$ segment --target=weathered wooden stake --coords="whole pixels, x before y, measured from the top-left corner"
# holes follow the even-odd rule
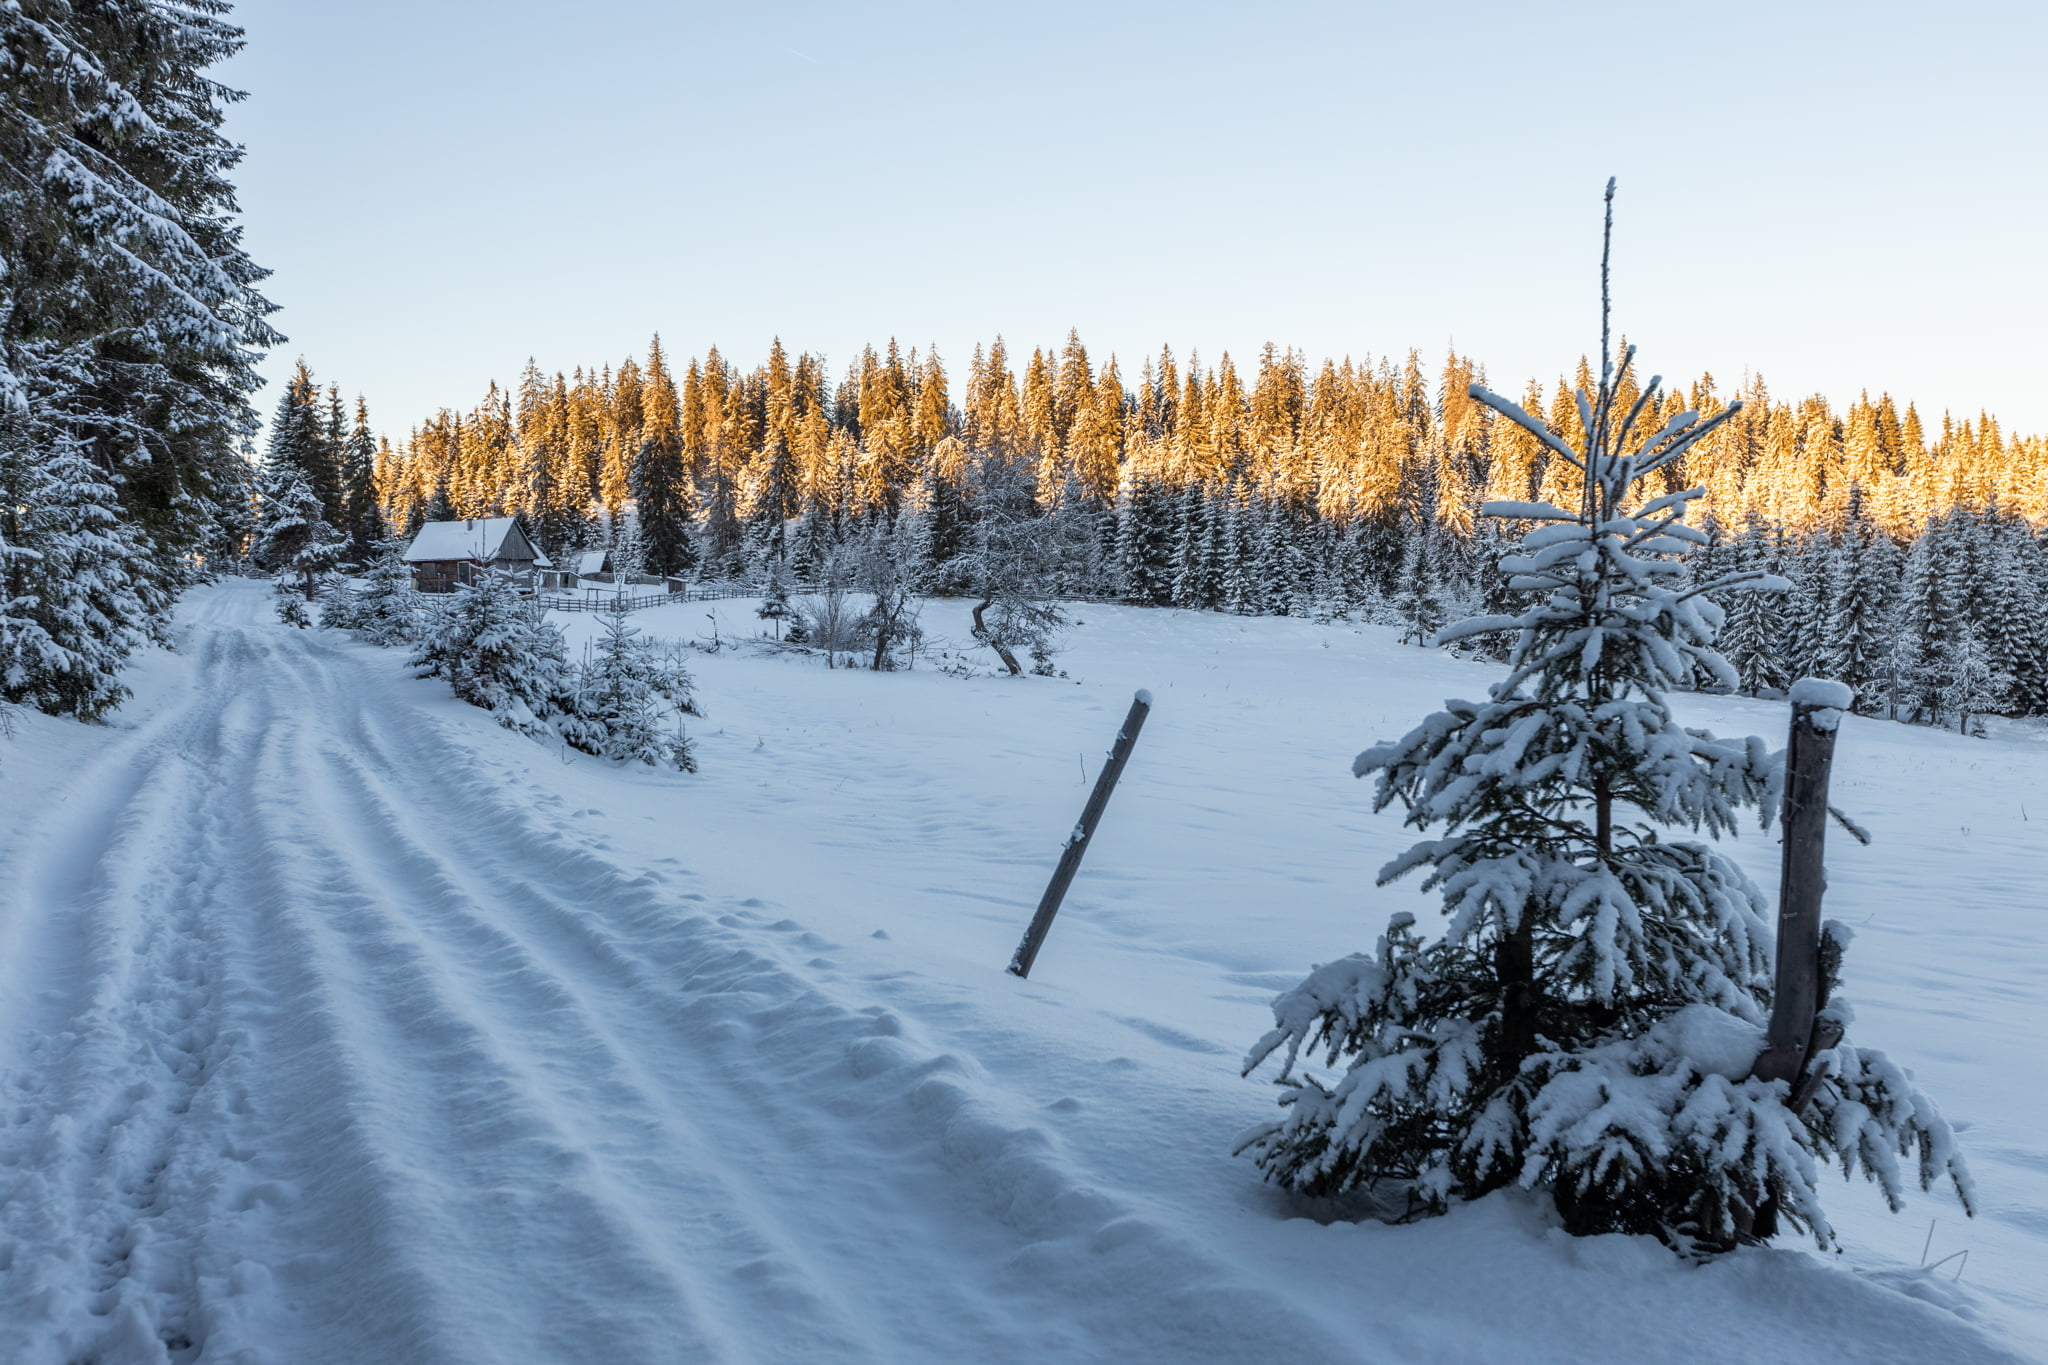
[[[1062,856],[1008,968],[1009,973],[1027,978],[1122,771],[1149,711],[1152,699],[1148,690],[1138,690],[1077,825],[1064,845]]]
[[[1821,1002],[1821,903],[1825,887],[1823,858],[1829,772],[1840,719],[1854,697],[1846,685],[1821,679],[1804,679],[1791,688],[1792,713],[1781,820],[1783,851],[1777,937],[1774,1006],[1764,1046],[1753,1071],[1759,1079],[1799,1082],[1815,1047],[1815,1018]]]

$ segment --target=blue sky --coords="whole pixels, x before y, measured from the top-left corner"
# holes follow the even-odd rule
[[[1928,415],[1991,408],[2015,431],[2048,431],[2047,103],[2040,72],[2048,25],[2042,6],[1722,5],[1712,7],[1336,5],[564,5],[256,0],[236,8],[250,46],[218,74],[251,94],[232,116],[248,239],[290,340],[265,368],[275,379],[302,353],[318,378],[369,398],[374,423],[396,438],[438,406],[466,408],[534,356],[549,371],[641,354],[655,330],[675,357],[720,350],[752,366],[775,335],[842,368],[864,341],[939,346],[959,395],[972,345],[1002,332],[1016,355],[1079,328],[1094,357],[1117,352],[1129,379],[1162,342],[1249,362],[1267,339],[1326,356],[1469,352],[1501,388],[1558,376],[1596,342],[1600,186],[1618,175],[1615,315],[1651,369],[1676,377],[1761,370],[1777,395],[1890,390]]]

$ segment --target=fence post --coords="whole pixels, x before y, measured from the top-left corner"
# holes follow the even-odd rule
[[[1059,862],[1007,970],[1026,979],[1074,877],[1097,824],[1118,781],[1153,701],[1149,690],[1138,690],[1084,810],[1063,848]]]
[[[1829,775],[1839,722],[1854,700],[1851,689],[1838,682],[1811,678],[1798,681],[1789,692],[1792,714],[1786,761],[1781,826],[1783,845],[1776,950],[1774,1006],[1764,1046],[1752,1071],[1761,1080],[1788,1080],[1797,1086],[1813,1051],[1815,1019],[1821,1000],[1821,903],[1825,885],[1823,858]]]

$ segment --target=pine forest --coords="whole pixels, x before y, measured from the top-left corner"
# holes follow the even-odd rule
[[[529,361],[515,390],[494,385],[469,412],[438,411],[395,447],[301,366],[279,407],[269,458],[300,464],[358,550],[429,520],[521,514],[551,552],[613,545],[651,574],[759,580],[774,564],[809,582],[846,562],[842,547],[880,534],[902,543],[927,593],[967,592],[975,521],[1021,489],[1056,549],[1051,590],[1062,596],[1252,614],[1301,614],[1399,621],[1417,642],[1465,612],[1500,608],[1494,568],[1516,531],[1477,512],[1490,499],[1576,505],[1578,470],[1466,395],[1481,368],[1455,353],[1432,375],[1419,357],[1310,365],[1300,352],[1267,346],[1248,377],[1225,354],[1212,367],[1163,349],[1129,381],[1116,357],[1098,366],[1075,333],[1057,352],[1036,348],[1018,370],[1001,337],[975,352],[960,391],[934,351],[866,350],[835,382],[823,358],[772,347],[766,362],[744,372],[714,349],[677,370],[655,338],[644,357],[550,376]],[[1732,598],[1722,644],[1748,692],[1768,694],[1811,672],[1849,682],[1862,712],[1967,728],[1973,716],[2048,710],[2048,439],[2008,435],[1991,415],[1930,425],[1912,405],[1864,395],[1840,413],[1821,396],[1785,401],[1755,375],[1725,392],[1710,374],[1662,399],[1661,414],[1736,412],[1661,476],[1670,490],[1698,485],[1708,543],[1691,565],[1703,583],[1732,568],[1783,574],[1794,586],[1784,599]],[[1584,438],[1572,392],[1593,382],[1585,360],[1573,378],[1527,384],[1520,403],[1569,444]]]

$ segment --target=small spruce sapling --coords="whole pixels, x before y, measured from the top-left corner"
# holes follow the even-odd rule
[[[447,677],[457,698],[490,711],[503,726],[537,738],[549,735],[551,718],[572,712],[572,671],[567,663],[565,639],[532,598],[522,596],[508,575],[485,570],[473,584],[459,586],[450,601],[436,608],[422,625],[411,659],[417,677]]]
[[[771,561],[762,603],[757,612],[759,618],[773,623],[778,641],[782,636],[782,622],[792,614],[781,559]]]
[[[616,606],[601,617],[602,632],[577,672],[571,707],[556,724],[566,743],[604,758],[696,772],[694,749],[683,728],[682,715],[697,715],[693,680],[675,651],[661,652],[629,623],[627,611]]]
[[[1840,1041],[1811,1060],[1827,1076],[1806,1108],[1794,1107],[1789,1083],[1755,1077],[1773,985],[1764,896],[1712,843],[1666,836],[1671,827],[1728,836],[1746,807],[1768,821],[1783,767],[1760,739],[1726,740],[1677,724],[1665,698],[1701,668],[1731,686],[1737,681],[1712,646],[1723,613],[1705,593],[1786,586],[1752,569],[1688,587],[1681,556],[1703,538],[1682,520],[1703,489],[1664,492],[1662,473],[1728,417],[1681,413],[1656,424],[1657,378],[1627,410],[1619,404],[1634,351],[1609,361],[1605,256],[1598,388],[1577,395],[1586,444],[1576,451],[1525,410],[1475,384],[1469,392],[1585,475],[1579,508],[1490,501],[1486,514],[1541,523],[1501,566],[1534,603],[1514,617],[1477,617],[1444,633],[1447,640],[1508,628],[1517,633],[1506,676],[1483,702],[1452,701],[1405,737],[1359,754],[1353,773],[1378,775],[1375,808],[1401,805],[1412,828],[1440,830],[1384,867],[1380,883],[1426,868],[1423,890],[1441,890],[1448,922],[1441,937],[1426,941],[1411,914],[1394,914],[1375,951],[1325,964],[1274,1002],[1275,1026],[1248,1054],[1246,1073],[1279,1054],[1282,1114],[1239,1139],[1269,1179],[1312,1195],[1375,1187],[1414,1216],[1512,1184],[1547,1191],[1570,1233],[1654,1233],[1677,1248],[1721,1249],[1779,1219],[1833,1244],[1816,1188],[1823,1159],[1867,1173],[1897,1210],[1905,1183],[1897,1157],[1915,1153],[1922,1188],[1948,1181],[1969,1208],[1972,1185],[1948,1126],[1908,1077],[1881,1054]],[[1850,1011],[1831,993],[1823,1018],[1846,1030]],[[1315,1053],[1338,1072],[1326,1080],[1303,1065]]]

